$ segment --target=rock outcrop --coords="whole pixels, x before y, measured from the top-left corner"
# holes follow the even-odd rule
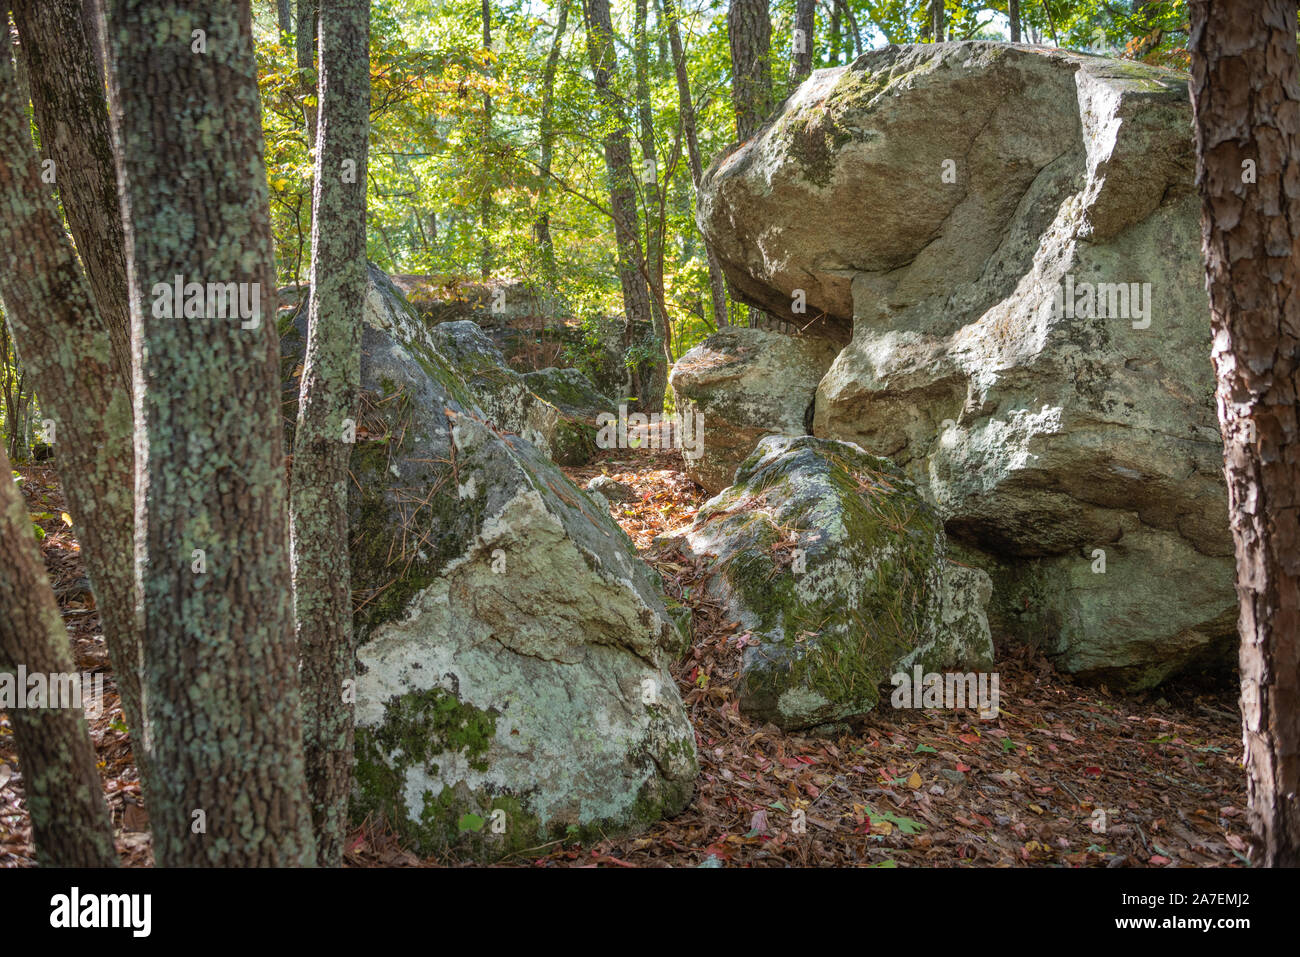
[[[505,358],[481,327],[471,321],[463,320],[439,324],[428,332],[434,347],[449,361],[471,390],[477,404],[498,427],[524,437],[561,465],[581,465],[591,460],[596,450],[597,417],[603,412],[615,412],[614,403],[598,393],[578,370],[552,368],[522,374],[508,367]]]
[[[706,436],[700,457],[685,460],[688,475],[713,494],[730,485],[738,465],[751,454],[760,438],[773,434],[805,435],[811,431],[813,402],[818,384],[835,358],[839,348],[821,337],[796,337],[754,328],[730,327],[713,334],[682,356],[673,366],[669,380],[679,414],[701,414]]]
[[[994,578],[993,624],[1046,646],[1064,669],[1124,686],[1148,687],[1185,668],[1230,659],[1235,633],[1234,565],[1216,413],[1186,77],[1170,70],[1076,54],[985,42],[884,48],[808,79],[761,132],[709,170],[698,217],[734,283],[756,304],[785,315],[801,289],[823,335],[846,344],[818,388],[813,434],[851,441],[902,466],[939,510],[951,535],[972,546]]]
[[[749,633],[743,652],[739,707],[751,717],[793,730],[838,723],[864,714],[877,704],[880,683],[917,664],[925,671],[989,669],[993,653],[988,623],[982,612],[991,591],[985,573],[949,563],[941,519],[891,463],[851,444],[805,436],[768,436],[738,470],[735,484],[707,502],[679,543],[684,555],[708,562],[707,594],[721,602]]]
[[[696,763],[694,735],[667,666],[686,638],[664,605],[659,582],[609,515],[524,439],[498,433],[433,338],[385,276],[372,269],[362,346],[363,415],[352,460],[351,540],[358,648],[355,814],[380,813],[421,852],[491,859],[559,838],[632,831],[683,808],[693,792]],[[299,326],[282,337],[289,355],[301,354],[304,330]]]

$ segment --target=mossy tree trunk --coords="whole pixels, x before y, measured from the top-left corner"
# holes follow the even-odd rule
[[[687,148],[693,186],[697,199],[703,175],[703,166],[699,146],[695,111],[690,85],[685,52],[681,37],[678,12],[674,0],[663,0],[664,17],[667,23],[679,97],[679,112]],[[709,274],[711,296],[715,322],[719,328],[728,325],[728,306],[725,280],[722,268],[710,242],[705,238],[705,245]]]
[[[60,702],[47,699],[44,707],[19,706],[9,710],[38,859],[42,865],[60,867],[113,867],[117,865],[112,828],[85,718],[78,707],[59,707]],[[9,458],[0,448],[0,550],[5,556],[0,572],[0,670],[13,674],[21,664],[28,674],[71,676],[76,672],[70,647],[32,530],[32,524],[17,484],[11,478]],[[20,685],[16,690],[21,695],[28,690]]]
[[[345,834],[353,750],[353,697],[346,693],[355,677],[348,544],[348,468],[355,435],[360,372],[361,318],[366,290],[366,196],[370,90],[368,43],[370,0],[321,0],[320,97],[307,344],[300,389],[291,485],[291,536],[296,628],[301,665],[305,757],[319,865],[339,866]]]
[[[0,295],[4,297],[8,321],[27,374],[40,384],[43,409],[53,425],[51,438],[116,676],[120,698],[147,794],[150,786],[148,747],[141,704],[141,643],[136,611],[138,594],[133,559],[134,550],[132,412],[127,379],[123,380],[110,333],[105,326],[58,213],[31,138],[23,96],[9,58],[0,58],[0,246],[7,254],[0,262]]]
[[[110,21],[113,127],[124,196],[136,371],[136,568],[142,587],[146,704],[157,780],[149,795],[155,859],[159,865],[310,865],[316,862],[304,770],[293,619],[272,244],[249,1],[207,0],[180,7],[169,0],[113,0]],[[204,296],[205,287],[219,293],[229,283],[252,308],[228,315],[228,301]],[[173,317],[171,287],[178,279],[192,288],[182,317]]]
[[[1295,0],[1194,0],[1190,5],[1191,87],[1197,155],[1197,181],[1203,197],[1203,239],[1210,298],[1219,414],[1223,436],[1231,522],[1236,546],[1243,726],[1250,816],[1261,862],[1267,866],[1300,866],[1300,464],[1300,195],[1294,186],[1300,176],[1300,71],[1297,67]]]
[[[609,0],[584,0],[588,49],[597,97],[603,108],[603,146],[618,256],[618,271],[625,309],[623,347],[631,347],[637,322],[653,322],[650,292],[646,277],[639,234],[636,193],[630,136],[620,99],[615,89],[617,62]],[[630,370],[630,390],[637,398],[637,406],[648,411],[657,411],[662,407],[663,393],[653,394],[653,376],[648,376],[641,362]]]
[[[99,312],[109,334],[119,387],[129,389],[131,380],[130,318],[124,241],[107,106],[96,40],[84,15],[83,0],[12,0],[10,7],[19,32],[21,51],[27,65],[31,99],[44,157],[53,162],[46,175],[56,187]]]

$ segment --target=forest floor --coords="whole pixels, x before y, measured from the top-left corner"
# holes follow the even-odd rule
[[[580,484],[602,471],[627,487],[631,500],[612,509],[645,560],[659,568],[668,591],[694,609],[692,652],[673,671],[696,732],[701,772],[693,802],[675,819],[660,822],[642,834],[583,846],[556,844],[502,863],[529,866],[1019,866],[1112,867],[1245,866],[1249,837],[1236,685],[1175,682],[1149,694],[1125,695],[1075,683],[1030,648],[998,647],[1001,715],[982,721],[974,712],[879,709],[854,732],[832,739],[802,736],[755,724],[737,711],[736,690],[741,630],[701,594],[702,573],[654,540],[687,527],[707,495],[682,473],[679,452],[609,451],[588,467],[564,470]],[[21,468],[29,508],[46,533],[41,544],[81,670],[105,673],[106,706],[90,727],[124,865],[149,866],[152,856],[138,779],[96,613],[53,468]],[[0,712],[0,868],[36,864],[10,724]],[[346,864],[359,867],[457,865],[456,858],[420,859],[379,822],[368,822],[349,836]],[[795,834],[794,811],[802,810],[807,829]]]

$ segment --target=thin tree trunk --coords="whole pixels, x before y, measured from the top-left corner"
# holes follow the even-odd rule
[[[811,74],[812,67],[812,52],[814,40],[816,0],[797,0],[795,18],[795,30],[789,79],[792,90]]]
[[[645,221],[647,278],[650,288],[653,328],[665,361],[654,363],[649,371],[652,381],[651,390],[661,396],[666,392],[668,368],[672,365],[671,334],[665,300],[663,279],[664,267],[662,217],[663,196],[660,185],[650,92],[649,63],[648,0],[635,0],[635,64],[637,109],[639,124],[639,138],[642,151],[642,181],[646,212]]]
[[[282,44],[286,50],[293,50],[294,46],[291,38],[293,33],[292,10],[292,0],[276,0],[277,12],[277,24]]]
[[[115,867],[118,863],[111,824],[88,728],[79,703],[45,700],[42,707],[26,707],[27,701],[9,710],[38,859],[42,865],[56,867]],[[9,458],[0,449],[0,551],[6,556],[0,567],[0,669],[14,675],[21,664],[29,675],[59,676],[60,684],[77,673],[71,649],[32,529],[32,524],[17,484],[11,480]],[[0,83],[10,84],[13,72],[5,57],[0,70],[8,74]],[[28,691],[25,681],[15,689],[22,696]]]
[[[934,42],[939,43],[944,42],[945,32],[945,19],[944,0],[930,0],[930,15],[932,35]]]
[[[727,23],[732,66],[732,96],[738,142],[743,143],[756,134],[772,110],[773,98],[770,64],[771,23],[766,0],[731,0]],[[775,317],[769,317],[761,308],[749,307],[749,322],[751,326],[768,326]]]
[[[609,0],[584,0],[588,48],[597,96],[606,114],[610,127],[603,144],[618,254],[618,271],[625,309],[623,343],[625,349],[632,347],[637,322],[653,321],[649,288],[643,271],[630,136],[614,84],[617,67]],[[652,410],[661,408],[663,396],[652,394],[639,365],[630,369],[630,394],[637,396],[637,408]]]
[[[732,0],[728,14],[728,32],[733,70],[732,95],[738,141],[742,143],[748,139],[759,129],[772,110],[772,86],[770,64],[771,24],[766,0]]]
[[[689,81],[686,58],[680,32],[679,19],[674,0],[663,0],[664,13],[668,28],[679,96],[679,111],[686,142],[693,186],[697,198],[701,185],[703,172],[697,132],[695,111]],[[706,256],[709,270],[710,288],[715,322],[719,328],[728,325],[728,309],[724,273],[710,243],[705,239]]]
[[[1021,42],[1021,26],[1019,6],[1019,0],[1008,0],[1008,14],[1010,29],[1010,42],[1017,43]]]
[[[304,771],[290,566],[276,317],[276,286],[249,1],[195,0],[182,10],[171,0],[113,0],[110,35],[113,126],[124,196],[136,358],[136,561],[142,588],[146,698],[156,772],[150,809],[155,859],[159,865],[275,866],[315,864],[315,851]],[[203,294],[205,285],[216,293],[235,283],[240,304],[234,317]],[[181,317],[175,316],[173,290],[176,283],[191,285]]]
[[[1191,86],[1197,154],[1197,181],[1203,197],[1203,236],[1211,311],[1219,415],[1225,443],[1225,468],[1237,560],[1243,728],[1250,814],[1259,861],[1268,866],[1300,866],[1300,542],[1300,251],[1300,197],[1293,186],[1300,173],[1300,72],[1297,68],[1295,0],[1194,0],[1190,5]]]
[[[320,135],[316,176],[307,341],[294,440],[291,506],[291,536],[296,628],[301,667],[304,747],[319,865],[341,865],[352,766],[354,709],[344,690],[355,675],[348,547],[348,465],[355,435],[360,372],[361,317],[366,292],[366,196],[370,90],[368,44],[369,0],[321,0]]]
[[[33,146],[24,102],[7,57],[0,57],[4,78],[0,88],[0,247],[8,252],[0,262],[0,293],[5,300],[8,321],[26,371],[42,384],[42,407],[54,424],[53,444],[58,448],[60,472],[82,548],[87,574],[94,590],[126,720],[148,795],[151,786],[149,744],[141,703],[141,651],[139,625],[135,613],[138,598],[134,562],[132,413],[130,395],[121,377],[113,344],[65,231]]]
[[[129,306],[124,241],[104,86],[94,39],[88,31],[82,0],[13,0],[10,5],[21,40],[20,48],[26,61],[33,109],[45,157],[53,162],[45,179],[56,186],[99,311],[109,333],[119,387],[129,389],[132,375]]]
[[[836,66],[840,64],[840,58],[842,34],[842,0],[830,0],[832,10],[829,41],[829,66]]]
[[[548,284],[554,286],[557,270],[549,217],[549,195],[554,143],[553,110],[554,84],[569,12],[569,0],[560,0],[557,24],[543,74],[541,109],[539,124],[540,148],[539,214],[535,224],[536,237],[542,251],[543,267]]]
[[[493,109],[491,94],[485,89],[483,96],[483,114],[482,151],[485,162],[484,177],[479,200],[481,237],[480,267],[482,279],[487,280],[491,275],[493,263],[493,251],[491,235],[493,191],[491,184],[492,165],[491,161],[492,123]],[[484,51],[492,49],[490,0],[482,0],[482,37]],[[490,68],[485,65],[485,80],[490,74]]]
[[[316,68],[317,48],[317,34],[319,23],[320,0],[297,0],[295,45],[297,66],[299,73],[299,94],[303,102],[304,121],[308,150],[314,149],[317,137],[316,125],[319,105],[310,102],[317,94]]]

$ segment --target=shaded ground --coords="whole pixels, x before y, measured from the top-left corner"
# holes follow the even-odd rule
[[[627,487],[633,499],[612,509],[644,558],[660,569],[669,590],[695,609],[693,650],[674,672],[697,734],[701,771],[695,800],[681,815],[638,836],[587,846],[550,846],[506,863],[539,866],[857,865],[862,866],[1244,866],[1249,834],[1235,687],[1175,684],[1144,695],[1119,695],[1077,684],[1027,649],[999,648],[1001,715],[983,722],[974,713],[884,709],[869,716],[858,732],[831,740],[792,735],[750,722],[736,710],[735,681],[742,637],[720,609],[699,598],[701,573],[655,545],[655,537],[687,526],[706,495],[681,473],[678,453],[610,452],[590,467],[564,470],[580,483],[603,471]],[[85,590],[76,540],[61,516],[63,504],[52,469],[25,469],[28,503],[45,530],[44,553],[82,670],[110,672],[93,600]],[[105,711],[91,726],[124,864],[145,866],[152,861],[136,771],[109,673]],[[35,864],[19,774],[0,773],[0,867]],[[350,837],[346,859],[351,867],[459,864],[455,859],[423,860],[406,850],[379,822],[367,822]],[[9,723],[0,713],[0,764],[17,769]]]

